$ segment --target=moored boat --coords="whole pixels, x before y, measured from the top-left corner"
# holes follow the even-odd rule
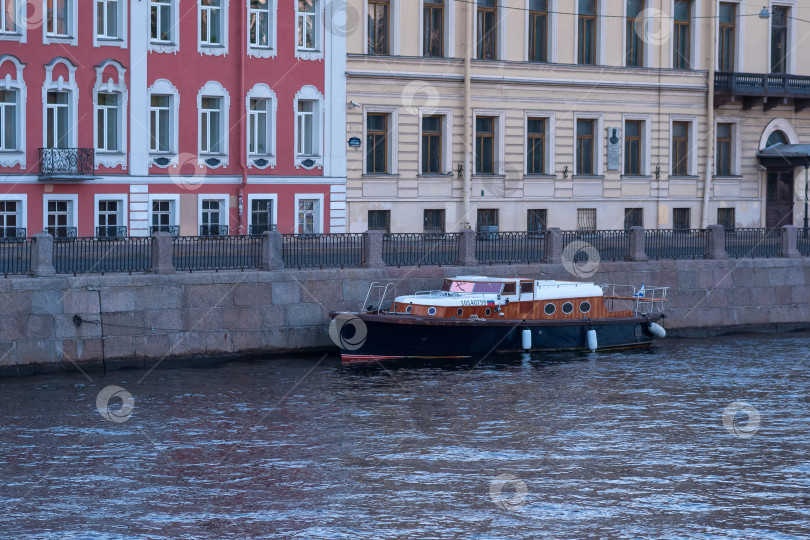
[[[483,276],[461,276],[445,279],[441,290],[419,292],[411,295],[397,296],[386,306],[386,298],[394,285],[373,283],[359,312],[332,313],[330,336],[340,348],[343,364],[371,363],[382,360],[480,358],[492,353],[528,351],[594,351],[648,347],[656,337],[665,337],[665,331],[660,323],[665,316],[668,288],[643,286],[638,290],[628,285],[597,285],[593,283],[519,278],[495,278]]]

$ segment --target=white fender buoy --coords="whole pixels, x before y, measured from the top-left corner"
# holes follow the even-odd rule
[[[596,331],[592,328],[587,331],[587,344],[588,348],[591,352],[595,352],[597,348],[597,338]]]
[[[654,322],[649,323],[649,331],[655,336],[659,338],[664,338],[666,335],[666,330],[661,326]]]
[[[525,350],[530,350],[532,345],[531,332],[528,328],[522,330],[522,348]]]

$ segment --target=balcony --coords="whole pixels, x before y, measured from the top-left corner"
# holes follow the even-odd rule
[[[249,226],[249,236],[260,236],[265,232],[278,230],[276,224],[254,224]]]
[[[40,174],[49,176],[60,175],[83,176],[90,176],[94,174],[94,149],[90,148],[40,148],[39,152]]]
[[[200,225],[199,228],[200,236],[229,236],[229,229],[228,225],[206,224],[208,225]]]
[[[45,231],[56,239],[64,239],[77,238],[77,227],[61,226],[49,226],[45,228]]]
[[[27,236],[27,229],[24,227],[19,227],[11,226],[1,227],[0,225],[0,239],[8,240],[9,239],[25,239]]]
[[[743,110],[748,110],[762,102],[764,111],[771,110],[778,105],[787,104],[789,99],[793,101],[795,111],[799,112],[810,106],[810,76],[803,76],[788,74],[760,74],[729,72],[717,72],[715,76],[715,106],[718,107],[725,104],[737,102],[738,97],[742,98],[741,102]]]
[[[170,233],[172,237],[179,237],[180,227],[179,225],[155,225],[150,227],[150,236],[158,232],[165,232]]]
[[[100,226],[96,227],[96,237],[102,239],[108,239],[123,238],[127,237],[127,226],[107,226]]]

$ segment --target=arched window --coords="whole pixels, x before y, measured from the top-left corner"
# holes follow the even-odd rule
[[[767,139],[765,147],[767,148],[773,146],[777,144],[789,144],[789,140],[786,134],[782,131],[776,130],[771,133]]]
[[[43,110],[43,148],[76,148],[78,139],[76,131],[78,103],[78,89],[75,79],[76,66],[69,60],[63,57],[59,57],[54,59],[45,66],[46,75],[42,90]],[[55,69],[59,74],[67,71],[68,78],[66,82],[62,73],[54,81],[53,77]],[[58,67],[60,64],[65,67]]]
[[[247,158],[248,166],[262,169],[276,166],[276,142],[275,131],[277,102],[275,94],[267,84],[259,83],[249,90],[246,97],[247,125]]]
[[[323,167],[323,96],[314,86],[308,85],[303,87],[296,94],[294,102],[294,111],[296,119],[294,128],[295,132],[295,166],[310,169],[316,167]]]
[[[149,126],[150,156],[152,164],[163,168],[173,165],[177,165],[179,122],[178,114],[179,106],[179,94],[177,88],[173,86],[171,82],[165,79],[158,79],[148,88],[149,102]]]
[[[198,117],[198,165],[213,168],[228,165],[229,136],[228,128],[229,124],[228,119],[230,100],[227,90],[217,81],[208,81],[200,90],[197,97]]]
[[[114,60],[106,60],[96,67],[96,81],[93,89],[94,115],[95,120],[94,141],[96,168],[100,165],[111,167],[121,166],[125,171],[127,164],[127,112],[128,94],[124,76],[126,69],[118,62]],[[113,67],[115,71],[115,79],[111,77],[104,81],[105,70],[110,75],[109,67]]]
[[[6,76],[0,79],[0,166],[10,167],[18,164],[21,169],[25,169],[25,113],[26,89],[22,74],[24,67],[16,57],[9,55],[0,55],[0,73],[6,70]]]

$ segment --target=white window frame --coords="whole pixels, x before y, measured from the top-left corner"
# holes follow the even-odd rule
[[[128,22],[128,9],[127,0],[93,0],[93,47],[108,46],[114,46],[122,48],[127,48]],[[118,5],[117,21],[119,33],[118,37],[111,38],[99,36],[97,32],[97,20],[99,3],[109,3],[115,1]]]
[[[472,120],[473,120],[472,151],[471,176],[476,177],[505,176],[505,116],[504,110],[477,109],[473,109]],[[494,175],[475,173],[475,166],[477,159],[476,151],[477,123],[476,121],[478,116],[489,117],[495,117],[494,136],[494,150],[495,152]]]
[[[497,31],[496,56],[495,60],[482,60],[485,61],[501,61],[506,59],[507,48],[506,33],[508,29],[506,22],[507,8],[505,4],[506,0],[497,0],[496,16],[497,18],[496,25]],[[477,10],[478,4],[477,0],[470,0],[467,6],[475,10],[473,14],[473,31],[472,36],[475,41],[473,45],[472,58],[478,60],[477,57]],[[524,18],[528,17],[527,13],[524,13]]]
[[[27,214],[27,194],[0,194],[0,202],[14,202],[18,203],[17,218],[18,223],[17,228],[25,228],[28,234],[32,231],[28,231]],[[29,236],[33,236],[30,233]],[[47,208],[46,204],[45,208]]]
[[[691,4],[692,8],[690,24],[690,65],[689,70],[700,70],[702,65],[701,40],[701,30],[704,19],[702,15],[702,4],[701,0],[692,0]],[[669,0],[670,6],[670,35],[672,38],[661,45],[669,47],[670,62],[669,67],[674,69],[674,35],[675,31],[674,8],[674,4],[675,0]],[[717,55],[715,51],[713,62],[717,62]],[[720,24],[716,20],[714,24]],[[771,36],[768,36],[769,41]]]
[[[217,81],[208,81],[199,91],[197,97],[197,142],[198,166],[203,167],[203,166],[214,169],[227,166],[229,159],[229,117],[230,99],[228,91]],[[202,152],[201,138],[202,120],[202,97],[211,97],[220,98],[222,106],[220,117],[221,148],[222,152],[215,154]],[[206,161],[212,158],[219,159],[219,163],[211,165]]]
[[[169,41],[153,41],[151,37],[151,9],[153,5],[153,0],[149,0],[148,12],[149,22],[147,41],[149,51],[157,53],[172,53],[176,54],[179,50],[179,34],[180,30],[179,19],[179,11],[178,0],[170,0],[169,4],[171,25],[171,36]]]
[[[252,212],[252,202],[255,200],[268,200],[272,201],[271,208],[272,206],[272,215],[273,221],[272,225],[278,226],[278,194],[274,193],[270,194],[265,194],[257,193],[255,194],[248,194],[247,199],[248,228],[248,233],[253,224],[252,219],[253,219]],[[296,208],[297,210],[297,203]]]
[[[603,115],[590,113],[574,113],[573,140],[573,176],[578,176],[583,178],[600,177],[604,175],[604,134]],[[593,175],[581,175],[576,169],[577,120],[591,120],[595,121],[594,144],[594,154],[595,166]],[[623,162],[620,169],[623,170]]]
[[[169,152],[162,152],[149,149],[150,165],[162,168],[167,168],[171,166],[176,166],[178,162],[179,134],[179,93],[177,89],[171,82],[166,79],[158,79],[149,88],[147,92],[149,112],[147,136],[151,138],[152,128],[151,99],[152,95],[164,95],[169,96]],[[169,162],[164,165],[159,164],[156,160],[161,158],[168,158]]]
[[[622,122],[621,159],[621,166],[620,168],[621,176],[632,179],[651,175],[651,123],[652,119],[650,115],[622,114]],[[640,163],[641,164],[640,175],[625,175],[624,158],[626,134],[625,123],[628,121],[643,121],[641,137],[642,137]]]
[[[250,43],[250,18],[252,10],[250,6],[251,0],[242,0],[247,2],[247,18],[246,25],[247,52],[248,56],[263,58],[275,58],[277,54],[277,4],[278,0],[267,0],[268,5],[265,11],[269,14],[268,32],[269,32],[268,46],[264,47],[256,45]]]
[[[230,198],[228,194],[201,194],[203,193],[197,195],[197,231],[195,235],[199,235],[199,227],[203,225],[202,215],[203,217],[203,200],[214,200],[220,202],[219,215],[219,226],[227,225],[230,234],[230,218],[229,200]]]
[[[314,199],[319,201],[319,207],[320,213],[318,227],[315,234],[323,234],[324,232],[325,211],[324,202],[324,193],[297,193],[294,195],[293,222],[293,234],[300,234],[297,232],[298,224],[298,209],[300,200]],[[309,233],[300,233],[304,235]]]
[[[272,168],[276,166],[277,111],[278,101],[275,92],[267,85],[263,83],[258,83],[251,88],[247,93],[245,100],[246,113],[248,121],[246,123],[246,138],[247,142],[245,150],[248,167],[254,167],[259,169]],[[268,153],[264,154],[250,154],[250,103],[251,99],[264,99],[268,101],[267,140]],[[268,163],[262,166],[255,162],[260,159],[265,159]]]
[[[43,194],[43,209],[42,218],[43,230],[48,227],[48,203],[52,201],[67,201],[70,203],[68,215],[69,219],[67,227],[77,227],[77,237],[78,235],[78,194]]]
[[[93,210],[94,220],[93,237],[99,225],[99,212],[98,210],[99,202],[104,201],[113,201],[118,202],[119,206],[119,212],[118,212],[121,222],[119,226],[126,226],[129,234],[128,198],[127,194],[117,193],[115,194],[94,194]]]
[[[372,176],[377,175],[389,175],[398,174],[398,130],[399,120],[397,107],[375,106],[363,106],[363,132],[362,136],[363,144],[363,174]],[[387,121],[387,150],[389,158],[387,165],[388,170],[384,173],[368,173],[367,168],[367,156],[366,152],[367,132],[367,118],[368,114],[384,114],[388,116]],[[421,134],[421,125],[419,130]],[[421,148],[421,141],[419,145]]]
[[[584,67],[589,67],[604,66],[606,62],[606,5],[609,0],[597,0],[596,27],[596,66],[584,65]],[[578,2],[574,0],[573,34],[573,60],[575,65],[583,67],[583,65],[578,64],[579,53],[578,46],[578,30],[579,24]],[[625,44],[622,40],[622,50],[624,51]]]
[[[719,3],[729,3],[736,4],[735,15],[735,59],[734,57],[735,72],[745,72],[745,50],[746,46],[745,35],[745,22],[749,17],[743,16],[745,8],[745,0],[716,0],[718,8],[717,14],[719,14]],[[719,71],[719,38],[716,43],[715,54],[715,66]],[[719,15],[715,24],[715,31],[719,37]],[[768,37],[769,49],[770,47],[770,34]],[[767,63],[770,64],[770,56]],[[770,30],[770,21],[769,23],[769,32]]]
[[[555,157],[556,117],[555,113],[550,111],[538,111],[530,110],[524,112],[523,127],[523,151],[522,155],[523,169],[524,176],[536,177],[541,176],[550,176],[554,174],[555,168]],[[528,170],[527,152],[528,150],[528,118],[542,118],[546,120],[546,131],[544,139],[545,143],[545,170],[540,175],[536,174],[529,175]]]
[[[68,132],[69,147],[77,147],[78,135],[75,127],[78,110],[78,89],[75,79],[75,75],[77,68],[71,61],[63,57],[57,57],[50,61],[45,67],[46,74],[42,89],[42,148],[47,147],[47,114],[45,114],[47,107],[47,94],[51,91],[67,92],[69,109],[68,118],[68,125],[72,126]],[[64,81],[63,77],[60,75],[56,81],[53,80],[53,73],[54,67],[58,64],[62,64],[68,69],[68,81]]]
[[[0,41],[16,41],[22,43],[26,43],[27,39],[27,31],[28,21],[27,12],[28,2],[25,0],[10,0],[15,3],[13,12],[16,14],[15,29],[11,32],[5,32],[1,30],[4,28],[3,20],[4,14],[0,15]],[[22,25],[16,22],[16,21],[23,21]],[[2,11],[1,6],[0,11]]]
[[[797,133],[789,120],[782,118],[776,118],[767,124],[765,128],[763,129],[759,143],[758,150],[764,150],[768,139],[773,132],[780,131],[786,135],[790,144],[799,144],[799,138]]]
[[[668,155],[670,155],[668,176],[676,178],[682,178],[681,176],[673,175],[672,170],[673,166],[672,157],[673,122],[688,122],[689,150],[688,148],[689,156],[687,166],[687,176],[698,176],[698,163],[697,159],[698,151],[698,134],[697,130],[698,120],[698,116],[670,115],[669,122]]]
[[[426,116],[437,116],[441,117],[442,140],[441,143],[442,154],[441,171],[438,175],[443,176],[452,175],[452,130],[453,120],[452,113],[453,109],[449,108],[437,108],[430,107],[418,109],[418,158],[417,168],[419,176],[436,176],[436,173],[426,173],[422,171],[422,119]]]
[[[444,58],[453,58],[455,55],[455,0],[442,0],[444,8],[444,30],[443,34],[444,44]],[[424,44],[424,0],[419,0],[419,44],[421,56],[425,57]],[[397,29],[396,35],[392,34],[390,37],[396,39],[389,42],[392,44],[391,53],[393,55],[399,54],[399,25],[396,25]],[[397,4],[396,20],[401,20],[399,17],[399,0]],[[366,27],[363,35],[368,36],[368,31]],[[364,19],[366,26],[368,18],[366,13]],[[393,47],[394,42],[396,46],[396,53]],[[367,3],[364,4],[367,11]],[[393,6],[391,10],[393,14]]]
[[[725,117],[715,117],[714,134],[715,139],[712,141],[713,147],[712,151],[715,163],[711,172],[714,178],[725,178],[725,176],[715,174],[717,169],[716,162],[717,158],[716,154],[717,134],[717,125],[723,123],[732,124],[732,140],[731,149],[732,153],[731,160],[731,172],[730,177],[736,177],[741,176],[741,160],[742,156],[741,145],[741,121],[739,118]]]
[[[151,230],[153,219],[153,202],[161,202],[166,201],[170,202],[170,226],[180,226],[180,207],[179,203],[180,199],[180,194],[164,194],[158,193],[152,194],[150,193],[148,197],[148,221],[147,230]]]
[[[16,130],[17,148],[13,150],[0,150],[0,166],[7,167],[18,165],[22,171],[26,169],[26,113],[27,91],[23,77],[23,70],[25,66],[15,57],[11,55],[5,54],[0,56],[0,69],[6,61],[13,63],[16,74],[14,80],[9,76],[0,79],[0,90],[16,92]]]
[[[797,4],[795,0],[777,0],[779,1],[770,0],[769,10],[772,14],[774,7],[785,7],[789,9],[789,17],[787,21],[788,29],[788,46],[786,66],[788,74],[796,74],[796,55],[794,51],[798,45],[796,38],[796,21],[792,18],[796,16]],[[772,68],[771,64],[772,42],[771,36],[772,34],[773,16],[768,17],[768,29],[767,40],[768,44],[767,51],[767,73],[770,73]]]
[[[123,170],[127,170],[127,114],[128,93],[125,81],[125,75],[126,69],[117,61],[108,59],[96,67],[96,79],[93,91],[93,130],[95,169],[101,165],[112,168],[120,165]],[[99,150],[97,122],[99,108],[98,101],[99,93],[117,94],[119,98],[118,115],[118,151],[112,152]],[[106,82],[102,81],[104,72],[109,65],[117,70],[117,82],[110,77]]]
[[[622,9],[622,56],[621,65],[627,67],[627,38],[628,40],[626,20],[627,22],[627,0],[622,0],[623,4]],[[642,66],[636,69],[648,68],[652,67],[653,57],[653,50],[659,45],[647,42],[642,35],[640,38],[643,42],[644,51],[643,52]],[[642,11],[640,15],[644,15],[651,14],[660,16],[662,13],[655,11],[651,12],[647,11],[654,7],[651,4],[652,0],[643,0]],[[645,17],[644,23],[646,29],[654,26],[647,26],[655,24],[652,20]]]
[[[305,85],[296,93],[293,104],[294,130],[294,163],[296,168],[305,168],[302,162],[310,158],[315,164],[308,169],[323,168],[324,142],[324,124],[325,102],[322,94],[313,86],[309,85]],[[301,101],[315,101],[314,121],[316,144],[318,151],[317,155],[306,155],[300,154],[297,147],[298,143],[298,102]]]
[[[302,12],[299,12],[299,5],[298,0],[293,0],[295,4],[295,18],[294,45],[293,43],[296,58],[304,60],[320,60],[324,58],[323,46],[325,29],[324,28],[324,0],[313,0],[316,2],[315,9],[315,17],[316,23],[314,26],[314,35],[315,47],[312,49],[299,48],[298,44],[299,40],[299,26],[298,22]]]
[[[49,34],[47,31],[47,18],[48,8],[47,4],[48,0],[42,0],[42,12],[41,10],[43,44],[58,43],[74,46],[78,44],[78,0],[59,0],[67,3],[67,14],[68,18],[67,25],[67,35]],[[95,19],[93,22],[93,32],[95,35]]]
[[[220,19],[220,27],[221,43],[217,44],[203,43],[202,38],[202,13],[204,9],[200,0],[197,0],[197,47],[200,54],[215,56],[222,56],[227,55],[228,51],[229,35],[229,0],[220,0],[221,4],[219,8],[221,12]]]

